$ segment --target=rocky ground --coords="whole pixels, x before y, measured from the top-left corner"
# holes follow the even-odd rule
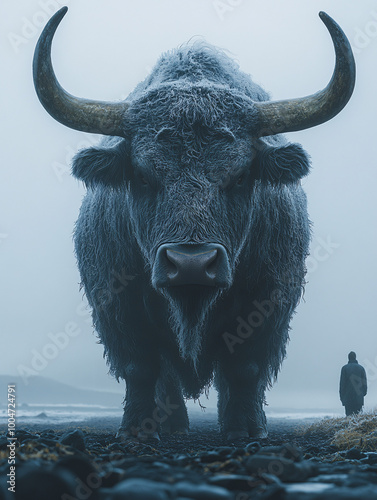
[[[58,426],[36,425],[18,425],[16,448],[16,500],[27,500],[185,500],[190,499],[213,500],[285,499],[289,500],[334,499],[359,499],[377,500],[377,451],[362,452],[357,446],[347,451],[339,452],[328,437],[320,432],[303,433],[304,421],[269,419],[269,438],[261,441],[245,440],[229,443],[219,434],[215,417],[204,414],[192,420],[190,435],[164,437],[159,443],[145,444],[134,442],[118,443],[115,434],[119,423],[117,419],[93,419],[84,425],[76,424]],[[14,498],[13,494],[8,492],[10,473],[8,440],[3,426],[0,431],[0,500]]]

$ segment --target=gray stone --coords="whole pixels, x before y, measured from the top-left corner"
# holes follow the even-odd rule
[[[169,500],[173,497],[169,493],[172,488],[165,484],[145,479],[129,479],[119,483],[111,489],[104,489],[102,496],[103,500]]]
[[[245,466],[249,474],[257,474],[266,473],[274,475],[284,482],[301,482],[316,474],[317,470],[316,465],[311,462],[305,461],[297,463],[283,457],[271,455],[265,455],[258,453],[257,454],[248,458],[245,463]]]
[[[233,500],[234,498],[233,494],[223,488],[218,486],[214,486],[206,484],[193,484],[185,481],[175,484],[175,489],[177,496],[184,497],[197,500]]]
[[[86,448],[85,442],[84,435],[82,431],[78,429],[75,430],[64,434],[60,440],[60,443],[75,448],[80,451],[84,451]]]

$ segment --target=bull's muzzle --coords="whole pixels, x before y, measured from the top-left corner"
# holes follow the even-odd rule
[[[152,273],[152,283],[157,288],[187,285],[196,285],[211,286],[221,288],[229,286],[231,276],[231,272],[227,253],[223,245],[210,243],[211,244],[165,244],[160,246],[157,251],[155,264]]]

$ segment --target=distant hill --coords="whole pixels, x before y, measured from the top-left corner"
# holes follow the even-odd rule
[[[6,397],[9,383],[16,383],[16,402],[19,404],[75,404],[98,405],[109,407],[121,407],[124,396],[120,393],[114,393],[102,391],[89,390],[77,388],[57,381],[49,378],[38,376],[27,378],[28,384],[26,385],[22,377],[16,376],[0,375],[0,393],[2,396],[0,400],[1,405],[7,404]]]

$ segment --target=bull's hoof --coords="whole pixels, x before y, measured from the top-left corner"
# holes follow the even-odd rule
[[[268,432],[266,428],[259,428],[261,429],[256,429],[256,430],[249,433],[249,437],[251,438],[260,439],[266,439],[268,436]]]
[[[189,431],[189,421],[187,413],[185,406],[177,408],[176,412],[171,415],[160,423],[160,427],[159,429],[161,434],[177,435],[181,434],[182,435],[187,435]]]
[[[257,439],[264,439],[268,437],[268,433],[266,428],[259,428],[252,431],[241,430],[237,430],[229,431],[226,435],[226,440],[230,442],[236,441],[240,439],[246,439],[250,438]]]
[[[160,439],[158,432],[148,433],[144,431],[138,431],[136,435],[123,428],[119,428],[115,438],[122,442],[130,442],[130,441],[146,443],[159,443]]]
[[[156,431],[152,433],[148,433],[144,431],[139,431],[137,435],[137,438],[139,441],[151,443],[156,443],[160,441],[160,438],[158,432]]]
[[[238,430],[240,431],[232,431],[228,432],[226,436],[226,440],[230,442],[235,441],[239,439],[249,438],[249,434],[248,431]]]

